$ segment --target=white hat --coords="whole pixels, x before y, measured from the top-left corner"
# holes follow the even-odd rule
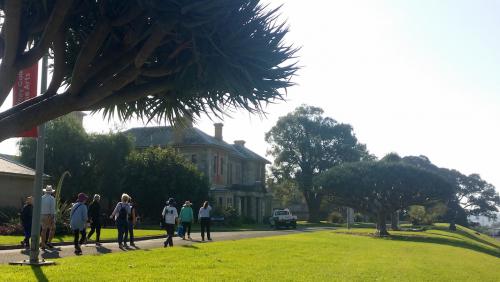
[[[52,187],[51,185],[47,185],[45,189],[43,189],[43,192],[48,193],[52,193],[56,191],[52,188]]]

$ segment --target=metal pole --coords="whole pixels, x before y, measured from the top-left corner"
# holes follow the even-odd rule
[[[41,194],[43,187],[44,156],[45,138],[45,125],[41,123],[38,127],[37,149],[36,154],[36,166],[35,181],[33,189],[33,211],[31,235],[30,256],[30,263],[39,263],[40,228],[41,210]],[[42,60],[41,79],[41,93],[43,94],[47,89],[47,78],[48,60],[48,56],[44,55]]]

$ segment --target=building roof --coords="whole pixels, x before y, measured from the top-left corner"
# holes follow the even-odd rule
[[[124,131],[125,134],[130,134],[134,139],[135,147],[143,148],[147,147],[156,146],[195,145],[209,145],[225,149],[234,155],[243,159],[262,161],[266,163],[270,163],[269,161],[243,146],[234,144],[229,144],[222,140],[219,140],[194,127],[187,127],[182,129],[182,142],[178,143],[175,142],[174,134],[176,129],[171,126],[158,126],[154,127],[144,127],[134,128]]]
[[[30,176],[34,176],[35,174],[35,170],[7,158],[3,156],[0,156],[0,174],[10,174],[17,175]]]

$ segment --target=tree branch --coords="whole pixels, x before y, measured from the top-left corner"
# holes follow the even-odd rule
[[[102,22],[98,23],[86,41],[79,53],[72,73],[72,81],[70,89],[71,92],[75,93],[79,92],[81,88],[89,77],[88,71],[92,62],[96,57],[98,51],[111,31],[111,27],[106,22],[100,21]]]
[[[64,78],[65,68],[65,32],[61,27],[55,37],[53,44],[54,58],[54,70],[51,82],[45,94],[48,95],[53,95],[57,93],[57,91],[61,85]]]
[[[113,27],[117,27],[122,26],[130,22],[139,16],[143,13],[143,10],[142,9],[138,9],[134,7],[135,8],[129,8],[125,14],[121,17],[112,21],[111,24]]]
[[[146,61],[161,43],[166,34],[165,30],[160,26],[159,25],[155,25],[151,34],[151,35],[142,47],[140,51],[138,53],[135,59],[135,67],[137,68],[141,68],[144,64]]]
[[[173,89],[174,84],[170,82],[166,82],[165,80],[161,80],[151,83],[147,83],[139,85],[131,85],[124,88],[116,92],[104,99],[88,108],[82,109],[80,110],[90,110],[95,111],[105,107],[114,106],[116,105],[134,101],[146,96],[153,95],[157,94],[161,92]]]
[[[4,42],[3,58],[0,67],[0,104],[3,104],[9,93],[15,80],[18,70],[14,66],[17,54],[18,54],[18,48],[20,32],[20,28],[22,9],[22,1],[14,0],[6,0],[4,4],[5,19],[2,28],[2,35]]]
[[[54,38],[58,32],[64,22],[65,17],[72,5],[73,0],[57,0],[55,4],[51,14],[43,32],[40,40],[36,46],[25,53],[18,59],[17,65],[18,69],[23,69],[28,67],[32,65],[42,57],[47,51]]]

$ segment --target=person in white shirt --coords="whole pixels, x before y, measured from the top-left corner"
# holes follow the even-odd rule
[[[175,201],[173,198],[169,198],[162,212],[162,217],[165,222],[165,226],[167,234],[166,240],[164,243],[164,247],[168,246],[173,247],[173,239],[175,227],[175,225],[177,221],[178,215],[177,210],[175,207]]]
[[[41,199],[41,242],[40,246],[43,250],[47,247],[53,248],[52,241],[55,234],[56,222],[55,218],[56,210],[56,201],[53,195],[55,191],[51,185],[47,185],[45,189],[43,189],[44,194]],[[46,236],[48,232],[48,237]]]
[[[210,230],[210,213],[212,208],[211,207],[208,202],[209,201],[205,201],[203,205],[200,209],[199,211],[198,218],[200,222],[201,228],[201,233],[202,241],[204,241],[205,236],[205,232],[206,230],[208,240],[213,240],[211,239]]]

